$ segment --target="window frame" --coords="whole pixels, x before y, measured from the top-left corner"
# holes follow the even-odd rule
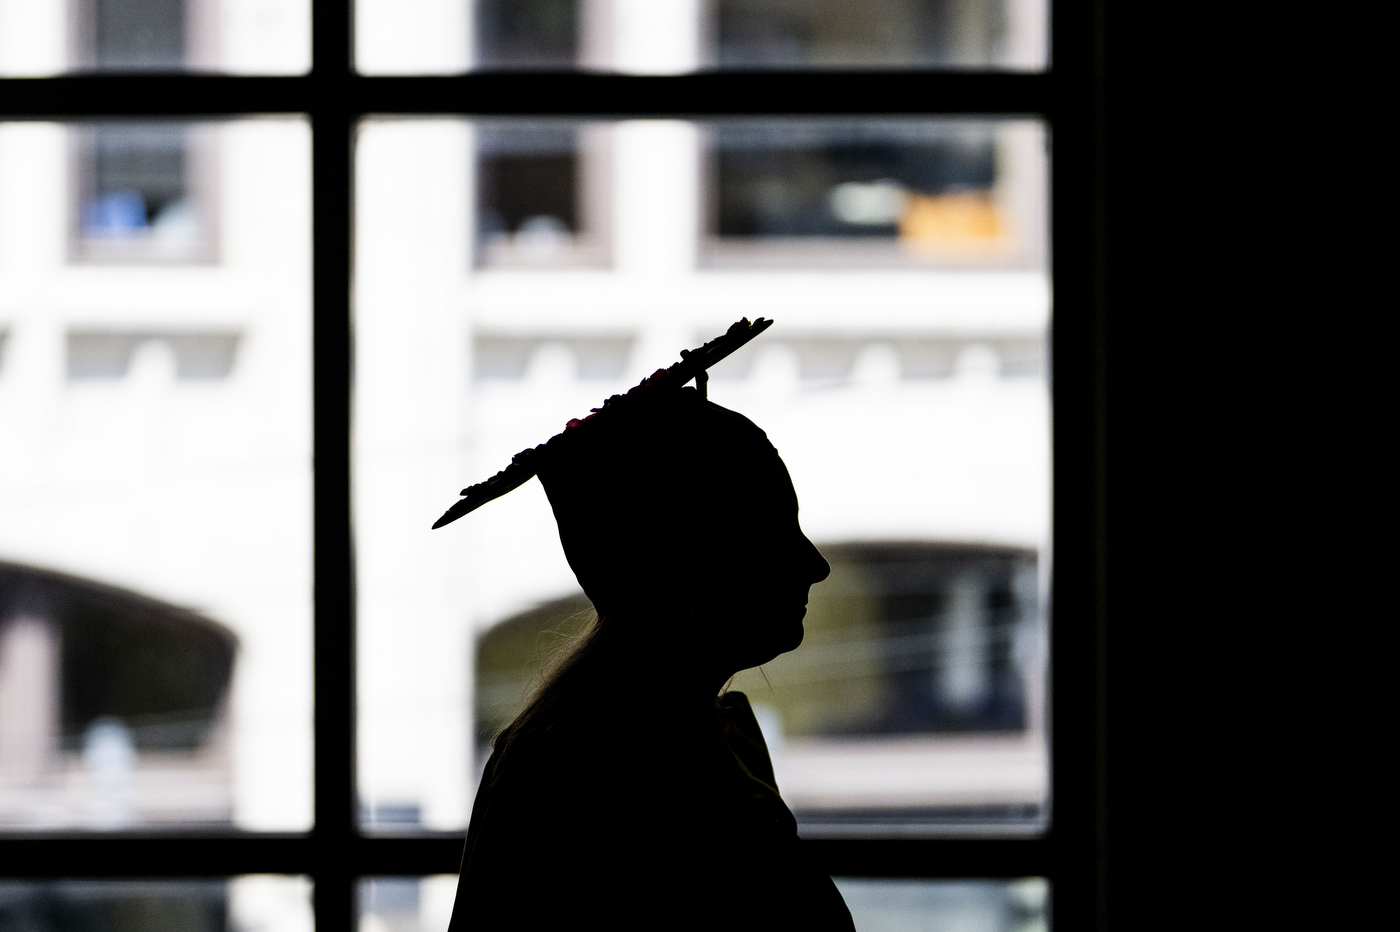
[[[76,120],[127,117],[214,120],[246,115],[293,114],[308,117],[312,129],[314,497],[314,828],[305,834],[186,831],[133,834],[60,833],[4,836],[0,874],[13,878],[164,878],[276,873],[304,874],[313,879],[318,929],[353,928],[357,879],[370,876],[456,873],[460,860],[462,833],[374,838],[358,830],[355,784],[355,587],[350,469],[353,334],[351,312],[353,142],[358,119],[372,115],[706,118],[728,116],[1012,116],[1042,119],[1052,140],[1050,243],[1055,316],[1051,343],[1054,513],[1050,683],[1052,804],[1049,830],[1035,838],[822,838],[807,842],[815,861],[832,874],[870,877],[981,878],[1048,877],[1056,924],[1062,929],[1103,928],[1107,914],[1106,633],[1106,357],[1104,0],[1059,0],[1051,9],[1052,68],[1044,73],[902,71],[710,72],[661,77],[569,72],[483,72],[444,77],[368,77],[353,73],[352,0],[312,0],[312,69],[305,76],[257,77],[187,74],[76,75],[0,79],[0,120]]]

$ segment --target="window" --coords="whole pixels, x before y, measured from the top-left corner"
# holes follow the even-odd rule
[[[72,148],[75,163],[74,234],[70,250],[75,262],[212,262],[216,260],[216,163],[217,143],[209,129],[182,124],[125,124],[95,124],[75,131]]]
[[[712,397],[750,414],[779,446],[799,483],[807,531],[840,572],[815,592],[805,648],[737,681],[765,711],[770,741],[783,747],[781,782],[807,833],[867,830],[896,823],[923,831],[1037,831],[1047,816],[1045,616],[1039,566],[1047,567],[1049,423],[1043,354],[1049,310],[1044,269],[1032,261],[905,260],[895,223],[845,236],[827,207],[847,186],[892,187],[891,172],[938,192],[982,170],[996,140],[1023,149],[1020,188],[1001,178],[1008,214],[1023,218],[1022,240],[1043,241],[1044,133],[1034,121],[908,119],[515,121],[509,120],[369,119],[358,132],[356,500],[362,802],[368,826],[380,832],[462,827],[489,733],[511,714],[537,670],[540,641],[584,611],[537,485],[479,512],[449,535],[425,537],[411,518],[427,490],[455,475],[479,476],[669,360],[679,346],[698,345],[740,315],[772,314],[779,324],[713,373]],[[746,202],[795,220],[797,235],[705,237],[705,205],[727,180],[705,157],[727,132],[740,141]],[[581,139],[605,140],[608,157],[591,176],[579,170]],[[450,249],[465,227],[480,236],[478,264],[467,268]],[[576,262],[588,234],[611,262]],[[456,152],[476,151],[476,175],[465,177]],[[589,232],[581,201],[609,220]],[[709,239],[735,251],[734,263],[717,262]],[[443,196],[475,183],[475,199]],[[477,746],[454,749],[474,727]]]
[[[76,64],[100,71],[179,71],[192,62],[192,52],[207,43],[208,17],[211,5],[207,0],[80,0],[72,5],[76,18],[72,32]]]
[[[475,134],[476,162],[476,243],[478,264],[485,266],[534,266],[604,264],[609,258],[607,237],[609,209],[608,134],[605,127],[568,125],[526,125],[505,123],[478,125]]]
[[[310,0],[56,0],[43,3],[5,3],[0,9],[0,76],[44,77],[68,73],[169,74],[179,72],[280,75],[305,73],[310,63]]]
[[[947,0],[880,0],[853,5],[833,0],[714,0],[711,6],[717,40],[711,56],[720,67],[739,68],[913,66],[973,67],[1038,65],[1018,60],[1014,51],[1019,32],[1037,27],[1034,21],[1044,9],[991,0],[958,3]]]
[[[70,381],[124,379],[130,374],[133,364],[154,354],[158,366],[162,355],[174,362],[174,374],[177,379],[190,381],[227,379],[231,376],[242,335],[239,331],[165,331],[75,330],[67,334],[67,376]]]
[[[309,884],[295,879],[253,876],[220,880],[198,879],[170,881],[77,880],[26,882],[0,881],[0,919],[7,927],[36,930],[106,928],[195,932],[229,928],[258,928],[278,932],[292,932],[313,927]]]
[[[0,690],[43,714],[0,723],[7,847],[0,916],[157,914],[193,928],[217,915],[272,928],[346,928],[439,923],[469,810],[476,738],[501,717],[535,660],[521,646],[581,608],[567,573],[544,552],[530,589],[509,569],[536,538],[490,535],[494,521],[541,527],[526,495],[446,541],[399,546],[441,508],[441,497],[742,314],[777,317],[771,340],[729,361],[711,385],[777,435],[837,575],[813,612],[811,655],[769,668],[764,713],[813,852],[858,908],[947,918],[969,928],[1030,928],[1087,926],[1096,905],[1092,602],[1094,527],[1085,475],[1094,444],[1091,210],[1090,48],[1077,3],[1055,5],[1056,73],[1046,73],[1045,7],[1030,2],[935,4],[637,3],[316,4],[278,0],[260,6],[95,2],[47,19],[0,5],[0,74],[105,73],[4,83],[0,135],[0,423],[28,446],[5,461]],[[895,418],[938,424],[949,444],[896,456],[897,474],[871,475],[859,458],[898,433]],[[82,818],[40,819],[53,762],[96,787]],[[990,759],[998,779],[920,783],[934,759],[969,772]],[[182,773],[153,808],[135,797],[148,775]]]
[[[854,69],[928,69],[1036,71],[1046,67],[1047,4],[1042,0],[870,0],[856,5],[835,0],[669,0],[663,4],[619,0],[468,0],[447,4],[416,3],[409,6],[389,0],[362,0],[357,9],[357,63],[364,73],[443,74],[471,70],[581,69],[643,74],[670,74],[701,70]]]
[[[198,614],[130,593],[27,567],[0,564],[0,590],[7,596],[0,636],[0,688],[5,711],[0,728],[0,772],[7,783],[0,824],[9,827],[67,823],[106,829],[167,825],[226,825],[232,821],[232,779],[228,749],[229,687],[238,640],[231,630]],[[187,792],[159,792],[161,784]]]
[[[771,121],[720,123],[711,132],[707,258],[712,264],[787,265],[798,263],[837,265],[905,264],[985,266],[1035,266],[1043,255],[1043,137],[1036,124],[969,122],[788,123]]]
[[[1035,555],[1033,551],[900,545],[828,546],[820,547],[833,568],[832,578],[812,592],[802,649],[738,676],[733,686],[749,694],[773,753],[779,786],[808,838],[882,824],[971,831],[988,825],[1001,832],[1038,829],[1044,820],[1043,695]],[[577,595],[535,607],[489,627],[478,636],[474,685],[476,759],[485,762],[491,737],[508,722],[537,675],[541,659],[584,629],[591,606]],[[862,779],[861,773],[880,774],[879,780]],[[634,687],[645,693],[644,677]]]
[[[525,0],[521,2],[506,0],[478,0],[475,5],[476,64],[483,69],[568,68],[574,66],[578,60],[581,4],[578,0]]]

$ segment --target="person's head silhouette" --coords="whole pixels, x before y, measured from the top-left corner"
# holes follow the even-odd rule
[[[769,326],[761,319],[751,326],[746,320],[668,370],[660,371],[625,396],[615,396],[583,422],[575,421],[547,443],[517,455],[512,466],[488,482],[463,491],[465,497],[434,525],[440,527],[538,475],[553,508],[566,557],[599,616],[594,628],[497,742],[500,751],[519,734],[548,724],[584,692],[605,686],[611,668],[663,658],[670,695],[711,699],[735,672],[765,663],[801,644],[809,588],[829,575],[830,567],[799,527],[797,497],[783,461],[762,430],[744,416],[708,401],[702,390],[681,387],[691,378],[705,386],[705,369]]]
[[[560,435],[549,444],[550,455],[538,474],[552,505],[566,556],[586,594],[609,624],[635,628],[651,642],[676,649],[674,661],[703,668],[721,683],[739,670],[764,663],[800,644],[809,586],[827,577],[830,567],[799,528],[797,497],[784,464],[764,433],[747,418],[703,399],[695,389],[684,389],[616,418]]]

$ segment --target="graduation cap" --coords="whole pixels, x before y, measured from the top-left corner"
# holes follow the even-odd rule
[[[708,369],[733,353],[771,326],[772,320],[759,317],[751,323],[746,317],[734,324],[722,335],[693,350],[682,350],[680,361],[665,369],[660,369],[624,394],[614,395],[584,418],[568,420],[565,431],[550,441],[572,432],[590,430],[595,422],[621,417],[629,409],[679,390],[693,378],[701,397],[705,396],[708,379]],[[463,497],[433,523],[433,529],[441,527],[514,490],[536,475],[548,453],[549,442],[517,453],[509,465],[490,479],[464,489],[460,493]]]

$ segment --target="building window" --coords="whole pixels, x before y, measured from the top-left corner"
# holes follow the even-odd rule
[[[808,616],[809,633],[803,650],[779,658],[767,667],[774,711],[784,718],[780,733],[805,737],[880,735],[1016,734],[1025,731],[1033,715],[1028,680],[1033,677],[1040,633],[1035,552],[977,546],[878,544],[823,547],[834,575],[814,597]],[[745,672],[745,684],[757,690],[761,677]]]
[[[171,932],[211,932],[215,930],[256,928],[279,932],[312,928],[311,888],[305,878],[248,876],[225,879],[147,880],[74,880],[0,881],[0,928],[46,932],[50,930],[111,929]]]
[[[994,123],[811,123],[720,123],[711,130],[706,259],[713,264],[880,264],[995,266],[1035,265],[1043,255],[1043,222],[1036,205],[1037,129],[1027,126],[998,126]]]
[[[1020,64],[1015,37],[1027,12],[1008,0],[867,0],[858,4],[835,0],[712,0],[714,42],[711,55],[713,63],[722,68],[879,67],[936,67],[971,68]]]
[[[217,54],[215,29],[218,13],[217,0],[72,0],[70,59],[77,70],[166,72],[212,67]]]
[[[217,249],[215,230],[215,173],[216,130],[184,124],[154,123],[94,124],[73,132],[74,196],[73,235],[70,254],[78,262],[139,262],[207,263],[215,261]]]
[[[155,348],[156,355],[173,357],[173,374],[179,381],[214,381],[228,378],[232,373],[242,335],[236,331],[143,331],[92,329],[73,329],[67,334],[67,378],[73,382],[115,380],[125,378],[144,349]]]
[[[232,770],[229,749],[228,696],[238,644],[232,631],[201,615],[134,592],[44,570],[0,562],[0,786],[0,826],[114,829],[166,825],[228,825],[232,819]]]
[[[608,261],[608,128],[603,126],[504,124],[484,123],[476,127],[476,221],[477,265],[491,266],[601,265]]]
[[[896,380],[917,383],[940,382],[961,377],[994,376],[1011,379],[1039,379],[1045,374],[1044,341],[1041,335],[1010,336],[1005,334],[959,335],[911,332],[862,333],[858,331],[803,333],[799,330],[786,340],[769,340],[774,354],[788,356],[795,364],[795,378],[805,389],[835,389]],[[752,345],[741,350],[711,369],[712,377],[724,382],[752,378],[760,352]]]
[[[473,341],[472,368],[474,378],[480,381],[520,381],[531,377],[531,370],[549,366],[552,359],[561,361],[578,379],[606,382],[624,378],[637,340],[635,334],[623,333],[572,334],[558,333],[529,335],[486,333],[477,332]]]
[[[580,0],[475,0],[476,67],[484,69],[568,68],[575,65],[579,50]]]
[[[999,830],[1034,830],[1043,824],[1046,770],[1043,691],[1044,628],[1034,551],[1003,547],[884,543],[820,546],[833,568],[832,577],[812,591],[802,648],[737,676],[731,686],[748,694],[773,753],[783,796],[808,834],[874,824],[922,825],[927,830],[995,825]],[[478,766],[485,763],[494,734],[516,714],[553,656],[592,624],[591,605],[581,593],[510,617],[479,636],[476,655],[475,698]],[[644,694],[647,685],[641,680],[629,686]]]

